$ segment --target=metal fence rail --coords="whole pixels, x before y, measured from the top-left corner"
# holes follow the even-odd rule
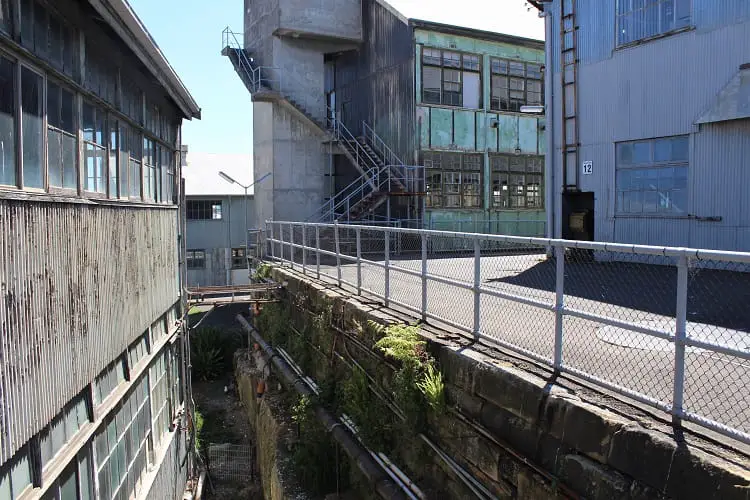
[[[384,227],[267,221],[266,256],[313,276],[333,278],[338,285],[351,287],[359,294],[365,292],[419,314],[424,319],[435,319],[561,371],[672,414],[676,422],[687,420],[750,444],[750,306],[750,253],[644,246]]]

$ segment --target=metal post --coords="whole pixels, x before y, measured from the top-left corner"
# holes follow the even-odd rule
[[[427,318],[426,316],[427,308],[427,237],[426,233],[421,233],[421,250],[422,266],[421,270],[422,290],[422,303],[421,307],[422,321],[425,322]]]
[[[275,242],[273,241],[274,237],[273,230],[273,224],[266,220],[266,232],[268,240],[270,247],[270,251],[271,259],[275,261],[275,252],[274,248]]]
[[[361,228],[357,227],[356,230],[356,246],[357,268],[357,295],[361,295],[362,280],[361,267]]]
[[[337,221],[334,222],[335,240],[336,263],[337,273],[337,278],[338,286],[341,287],[342,283],[342,272],[341,268],[340,247],[339,230],[339,226]]]
[[[676,424],[681,418],[683,410],[685,363],[685,352],[687,305],[688,281],[688,273],[690,262],[687,256],[680,256],[678,264],[676,310],[675,347],[674,378],[674,388],[672,409],[673,421]]]
[[[385,306],[389,307],[390,287],[390,232],[388,227],[385,228],[384,253],[385,275],[384,288]]]
[[[316,278],[320,280],[320,228],[316,224],[315,228],[316,262]]]
[[[250,270],[249,247],[249,238],[248,215],[248,188],[251,186],[245,187],[243,185],[244,189],[244,214],[245,236],[245,258],[248,274],[248,278],[250,275]],[[231,197],[229,205],[231,211]]]
[[[290,238],[290,256],[291,268],[294,269],[294,245],[293,228],[293,224],[291,223],[289,224]]]
[[[554,248],[556,263],[556,288],[555,311],[555,331],[554,354],[553,364],[555,369],[559,371],[562,367],[563,359],[563,335],[564,313],[564,270],[565,246],[556,246]]]
[[[283,264],[284,258],[284,244],[283,231],[283,227],[280,223],[279,226],[279,231],[280,259]]]
[[[302,225],[302,271],[306,276],[307,254],[307,250],[306,225]]]
[[[474,238],[474,284],[473,288],[474,298],[474,318],[473,333],[476,337],[480,331],[480,312],[481,294],[480,290],[481,282],[481,247],[479,238]]]

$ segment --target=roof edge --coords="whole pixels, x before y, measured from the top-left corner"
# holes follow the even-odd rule
[[[201,119],[201,110],[194,99],[140,19],[126,0],[88,0],[91,5],[126,44],[166,90],[169,95],[179,107],[185,118],[190,119],[194,118]]]
[[[475,38],[480,38],[485,40],[524,46],[537,49],[544,50],[545,46],[544,40],[540,40],[478,29],[452,25],[418,19],[409,19],[409,23],[413,28],[430,30],[453,35],[464,36]]]

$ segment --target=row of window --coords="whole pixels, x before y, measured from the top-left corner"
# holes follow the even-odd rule
[[[221,200],[186,200],[186,216],[188,220],[218,220],[222,219],[222,204]]]
[[[477,55],[424,47],[422,51],[422,103],[437,104],[470,108],[483,108],[482,89],[482,70],[481,57]],[[491,76],[490,109],[500,111],[519,111],[522,105],[543,105],[543,88],[542,65],[535,63],[495,58],[490,58]]]
[[[433,151],[424,151],[422,155],[426,179],[426,207],[431,208],[482,208],[484,157],[480,154],[469,154]],[[491,206],[497,209],[543,209],[543,171],[544,159],[540,156],[517,156],[492,154],[490,158]]]
[[[142,135],[141,131],[90,103],[62,85],[27,67],[0,56],[0,184],[25,188],[79,190],[107,195],[111,198],[128,198],[163,203],[172,203],[175,190],[175,158],[173,150],[150,137]],[[82,147],[79,155],[79,127],[81,131]],[[16,152],[17,148],[21,150],[20,159]]]
[[[692,0],[617,0],[617,45],[623,45],[690,26],[692,19]]]
[[[186,255],[187,269],[204,269],[206,266],[206,251],[203,249],[188,249]],[[246,249],[243,247],[239,248],[231,248],[231,263],[232,269],[243,269],[247,267]]]
[[[88,444],[47,489],[43,500],[93,499],[94,476],[98,482],[98,498],[109,499],[131,498],[138,493],[147,463],[162,444],[173,415],[182,398],[180,383],[177,346],[168,346],[156,359],[102,426],[93,439],[94,461]],[[63,410],[0,471],[0,499],[14,500],[40,481],[46,467],[65,445],[71,441],[85,425],[93,421],[92,409],[100,404],[112,391],[129,377],[125,367],[125,358],[130,363],[139,361],[150,351],[147,332],[120,357],[101,372],[89,391],[84,391],[68,403]],[[151,329],[175,317],[180,312],[173,308],[170,312],[155,322]],[[35,474],[31,471],[38,471],[38,480],[34,480]],[[31,449],[38,445],[38,454]]]

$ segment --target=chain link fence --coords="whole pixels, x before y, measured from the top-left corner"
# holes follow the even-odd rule
[[[211,480],[228,482],[236,484],[241,484],[250,483],[253,479],[253,451],[251,445],[242,445],[210,443],[207,448],[207,463]]]
[[[269,222],[267,228],[269,256],[302,272],[382,299],[386,305],[397,305],[417,313],[423,320],[434,319],[581,379],[750,444],[750,298],[750,253],[745,253],[558,240],[524,237],[369,226]]]

